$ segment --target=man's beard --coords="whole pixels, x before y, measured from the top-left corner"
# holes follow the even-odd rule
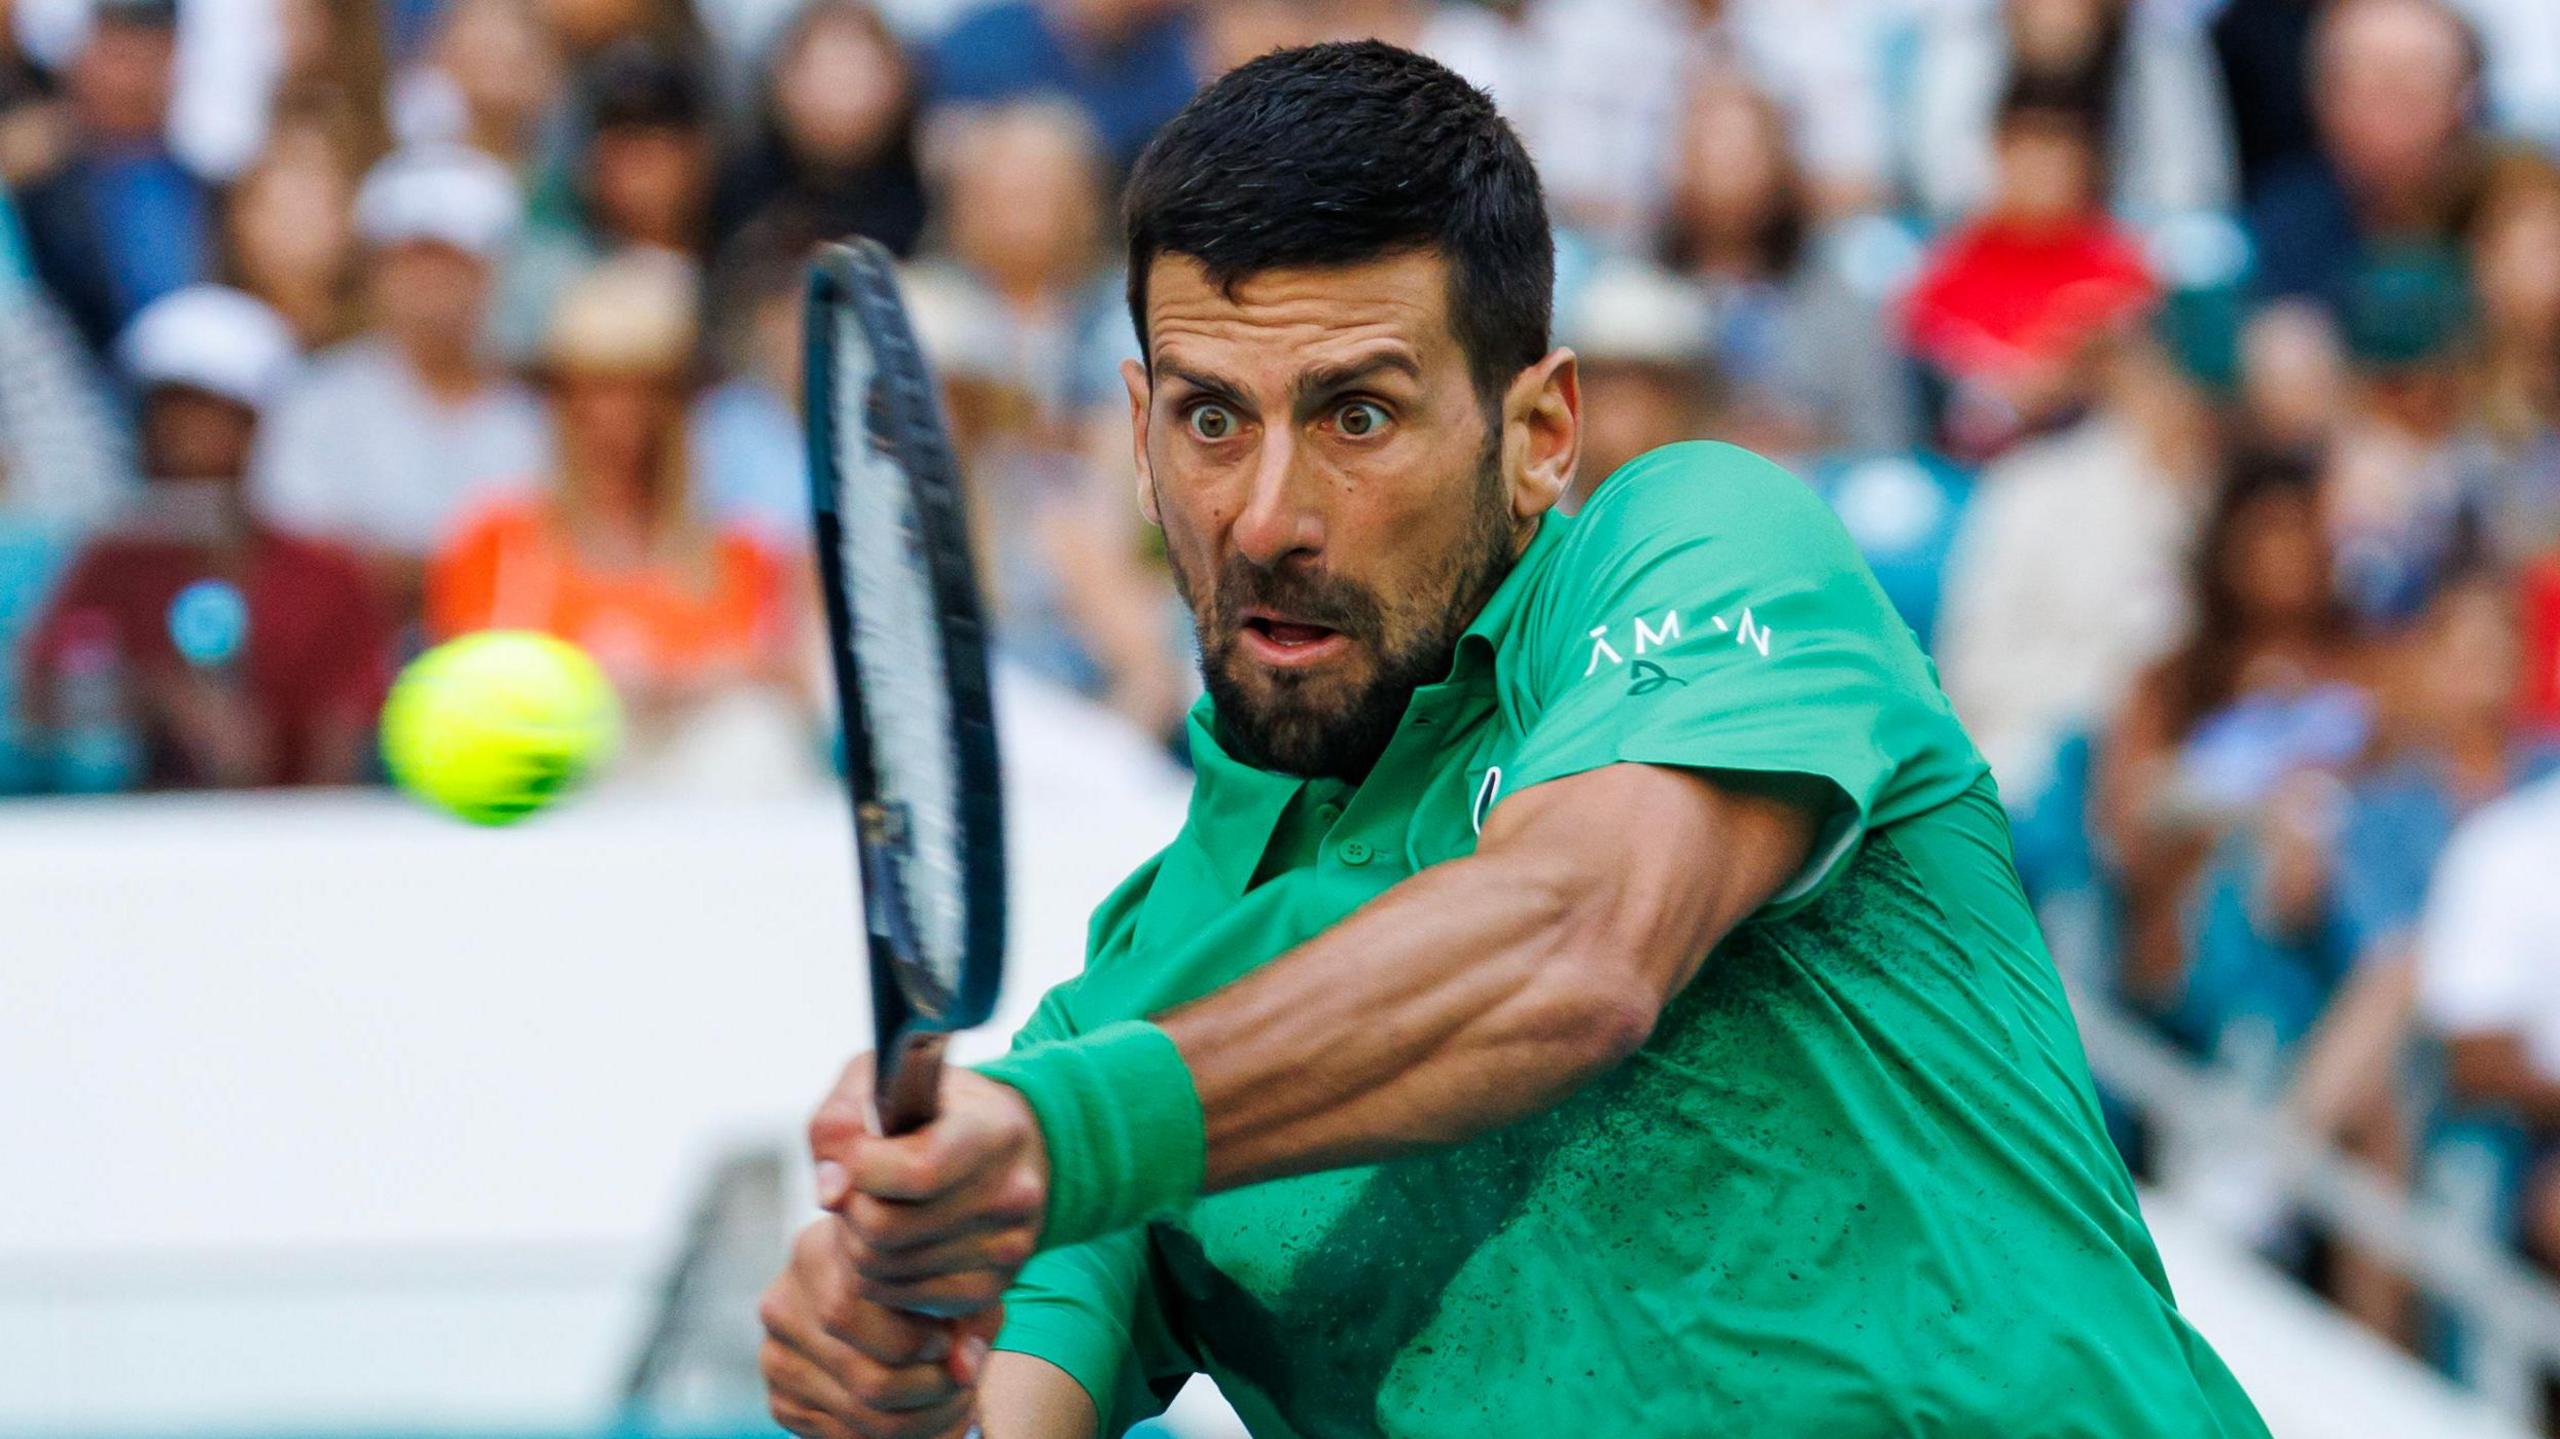
[[[1201,597],[1177,559],[1171,563],[1176,587],[1193,612],[1199,638],[1202,675],[1217,712],[1220,744],[1235,758],[1264,770],[1361,782],[1387,747],[1416,689],[1446,677],[1460,637],[1514,563],[1514,534],[1496,449],[1489,447],[1479,469],[1469,524],[1460,544],[1397,605],[1355,582],[1308,568],[1265,569],[1236,556],[1226,563],[1213,596]],[[1257,606],[1342,633],[1371,664],[1370,673],[1347,690],[1338,674],[1262,669],[1250,685],[1234,672],[1240,613]]]

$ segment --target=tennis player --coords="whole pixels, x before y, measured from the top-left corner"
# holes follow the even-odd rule
[[[811,1439],[956,1434],[976,1417],[990,1439],[1117,1435],[1205,1369],[1259,1436],[1766,1435],[2226,1436],[2266,1432],[2235,1380],[2179,1314],[2099,1111],[2063,994],[2015,877],[2000,800],[1914,642],[1821,502],[1773,464],[1713,443],[1657,450],[1607,479],[1575,517],[1550,512],[1576,473],[1580,408],[1573,355],[1550,346],[1551,234],[1531,162],[1485,96],[1427,59],[1371,42],[1276,52],[1213,83],[1154,140],[1128,186],[1130,293],[1146,356],[1127,370],[1140,494],[1197,623],[1208,696],[1191,717],[1198,783],[1184,830],[1099,907],[1082,976],[1050,994],[1005,1060],[949,1076],[936,1124],[894,1141],[869,1133],[868,1057],[855,1062],[811,1126],[823,1205],[763,1306],[773,1413]]]

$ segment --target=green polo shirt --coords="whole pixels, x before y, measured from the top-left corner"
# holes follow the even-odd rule
[[[1653,452],[1612,477],[1578,518],[1551,516],[1462,641],[1447,680],[1419,691],[1372,777],[1356,788],[1260,772],[1227,756],[1208,705],[1192,717],[1198,781],[1184,830],[1099,908],[1083,974],[1047,996],[1022,1042],[1060,1039],[1196,999],[1286,952],[1423,867],[1470,852],[1489,809],[1533,785],[1618,762],[1809,777],[1832,791],[1833,814],[1803,875],[1713,951],[1636,1057],[1548,1113],[1439,1152],[1219,1192],[1145,1226],[1039,1256],[1022,1272],[999,1345],[1057,1363],[1092,1394],[1110,1435],[1156,1411],[1190,1373],[1210,1372],[1258,1437],[1628,1434],[2220,1436],[2266,1432],[2236,1382],[2179,1314],[2099,1114],[2065,999],[2016,881],[1997,795],[1917,648],[1829,511],[1795,478],[1742,450],[1696,443]]]

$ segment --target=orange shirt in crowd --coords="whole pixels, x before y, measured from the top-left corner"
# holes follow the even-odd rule
[[[427,619],[440,638],[491,627],[545,630],[582,646],[621,684],[679,685],[775,671],[787,660],[789,588],[783,560],[743,531],[722,531],[714,537],[707,574],[680,574],[660,565],[618,569],[597,564],[570,541],[547,502],[513,499],[480,511],[429,565]]]

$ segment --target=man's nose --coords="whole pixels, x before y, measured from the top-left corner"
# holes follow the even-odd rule
[[[1244,559],[1261,568],[1274,567],[1293,554],[1319,554],[1325,538],[1318,483],[1307,471],[1304,451],[1296,444],[1295,436],[1284,430],[1273,433],[1258,456],[1245,504],[1230,529],[1231,542]]]

